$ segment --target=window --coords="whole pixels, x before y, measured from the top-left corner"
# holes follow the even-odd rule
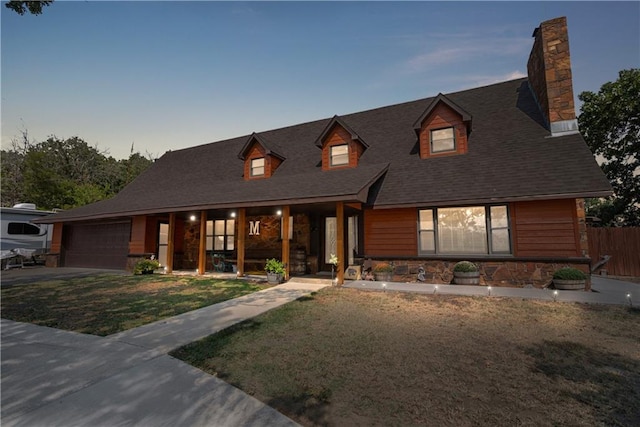
[[[8,231],[7,229],[8,234],[18,235],[16,234],[25,235],[40,235],[41,232],[40,228],[32,224],[21,222],[10,222],[8,225]]]
[[[430,130],[431,144],[431,152],[435,153],[453,151],[457,148],[455,146],[454,127],[449,128],[434,130]]]
[[[231,219],[223,220],[207,221],[206,228],[206,250],[223,251],[230,251],[234,250],[235,220]]]
[[[435,253],[442,254],[511,254],[509,217],[507,206],[502,206],[474,206],[449,208],[427,209],[419,210],[419,249],[421,254]]]
[[[349,155],[348,144],[342,145],[336,145],[330,147],[330,162],[331,166],[335,166],[346,165],[349,163]]]
[[[263,158],[256,158],[251,160],[251,176],[263,176],[265,173],[265,159]]]

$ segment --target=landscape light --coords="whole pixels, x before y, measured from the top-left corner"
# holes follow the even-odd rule
[[[629,294],[628,292],[626,296],[630,306],[632,306],[632,301],[630,292]]]
[[[386,285],[387,287],[386,283],[383,283],[382,285],[383,291],[386,291]]]
[[[491,286],[488,286],[487,290],[488,288],[488,295],[491,296]]]
[[[438,289],[438,285],[435,285],[434,288],[434,295],[436,293]]]
[[[553,296],[554,301],[556,301],[557,300],[558,292],[559,291],[555,290],[554,289]]]

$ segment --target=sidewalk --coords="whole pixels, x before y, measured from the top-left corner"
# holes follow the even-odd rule
[[[33,425],[60,426],[178,426],[296,426],[293,421],[238,389],[216,378],[167,355],[168,351],[216,332],[233,324],[252,317],[318,290],[326,285],[292,282],[104,338],[1,319],[2,384],[1,413],[3,426]]]
[[[387,291],[408,292],[428,294],[444,294],[478,296],[505,297],[535,299],[552,301],[622,305],[630,305],[630,301],[635,306],[640,306],[640,284],[605,278],[597,276],[592,276],[592,292],[528,288],[496,287],[455,285],[416,283],[409,283],[365,281],[353,281],[345,283],[345,287],[350,288],[375,291]]]

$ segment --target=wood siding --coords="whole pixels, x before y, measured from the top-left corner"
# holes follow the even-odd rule
[[[640,227],[606,228],[587,228],[589,251],[593,264],[597,263],[605,254],[611,256],[609,262],[602,268],[607,270],[607,274],[613,276],[623,276],[640,277]]]
[[[467,145],[467,128],[460,115],[448,106],[440,102],[424,121],[420,133],[420,157],[423,159],[442,156],[462,154],[466,153],[468,149]],[[430,140],[430,131],[440,129],[447,128],[454,127],[456,150],[451,152],[431,153]]]
[[[416,256],[418,251],[417,234],[417,209],[413,208],[407,208],[405,209],[373,210],[369,209],[364,211],[364,226],[365,234],[364,238],[365,252],[369,256],[385,256],[389,255],[406,256]]]
[[[352,140],[350,133],[345,130],[342,126],[336,124],[323,142],[322,157],[322,169],[327,170],[343,168],[352,168],[357,167],[358,161],[364,150],[364,146],[359,142]],[[349,154],[349,163],[345,165],[335,166],[331,166],[330,147],[337,145],[343,145],[348,144]]]
[[[53,226],[52,240],[50,249],[51,253],[57,254],[61,253],[62,247],[63,227],[64,227],[62,223],[55,223],[51,226]]]
[[[564,199],[560,200],[553,200],[529,202],[518,202],[512,204],[511,214],[512,228],[514,243],[514,255],[522,257],[528,256],[537,257],[580,257],[579,242],[579,236],[577,228],[577,216],[575,199]]]
[[[147,231],[147,216],[137,216],[132,219],[131,226],[131,235],[129,243],[129,254],[143,254],[145,251],[145,242]]]

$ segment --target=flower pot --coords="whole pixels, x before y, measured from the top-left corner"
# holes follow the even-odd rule
[[[282,274],[278,273],[271,273],[267,272],[267,280],[269,284],[277,284],[281,283],[282,279]]]
[[[560,290],[581,290],[585,289],[586,284],[586,280],[571,280],[553,279],[554,287]]]
[[[454,283],[460,285],[479,285],[480,273],[479,271],[471,272],[454,272]]]
[[[393,277],[393,273],[391,272],[374,272],[374,276],[376,281],[384,281],[388,282],[392,281]]]

